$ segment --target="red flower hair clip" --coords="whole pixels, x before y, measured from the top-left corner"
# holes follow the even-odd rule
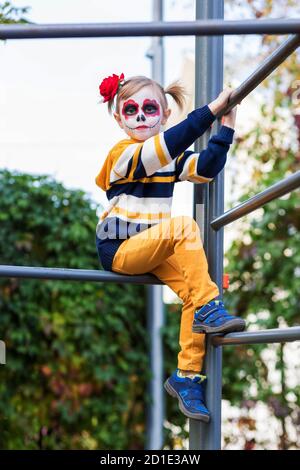
[[[100,103],[104,103],[114,98],[117,93],[119,89],[123,84],[124,80],[124,75],[122,72],[120,76],[114,74],[111,76],[104,78],[99,86],[99,90],[101,97]]]

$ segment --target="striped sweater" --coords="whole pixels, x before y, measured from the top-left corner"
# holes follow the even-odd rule
[[[96,228],[96,246],[103,269],[111,271],[114,256],[121,243],[126,239],[142,231],[171,217],[171,207],[175,182],[190,181],[197,184],[210,182],[224,167],[228,151],[233,139],[234,130],[226,126],[221,126],[218,133],[210,138],[207,148],[198,153],[187,149],[211,126],[216,117],[206,105],[189,113],[186,119],[174,126],[144,141],[140,141],[130,138],[119,141],[109,152],[100,172],[96,178],[96,183],[106,194],[108,201],[107,206],[101,215]]]

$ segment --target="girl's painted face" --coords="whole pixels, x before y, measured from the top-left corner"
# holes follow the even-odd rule
[[[130,137],[138,140],[143,141],[159,133],[162,123],[163,117],[163,112],[162,107],[156,94],[152,87],[148,86],[143,88],[138,92],[127,99],[120,101],[119,107],[120,119],[119,124]]]

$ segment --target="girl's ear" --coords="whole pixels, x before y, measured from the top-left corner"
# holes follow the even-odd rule
[[[168,119],[171,113],[171,109],[166,109],[163,114],[163,116],[161,124],[164,125]]]
[[[118,123],[121,129],[122,128],[123,130],[123,125],[119,114],[115,112],[113,113],[114,117]]]

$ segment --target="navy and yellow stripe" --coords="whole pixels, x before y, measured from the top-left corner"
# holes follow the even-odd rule
[[[209,140],[207,148],[198,153],[186,149],[210,127],[215,118],[207,105],[189,113],[187,119],[167,130],[158,134],[143,142],[132,139],[125,139],[121,141],[112,148],[100,172],[96,178],[96,184],[105,190],[109,204],[101,216],[96,229],[96,244],[100,260],[105,270],[111,270],[113,258],[118,248],[123,241],[146,229],[171,217],[171,207],[174,188],[174,183],[182,181],[190,181],[196,183],[205,183],[211,181],[225,165],[227,153],[233,138],[234,130],[225,126],[221,126],[220,131]]]

